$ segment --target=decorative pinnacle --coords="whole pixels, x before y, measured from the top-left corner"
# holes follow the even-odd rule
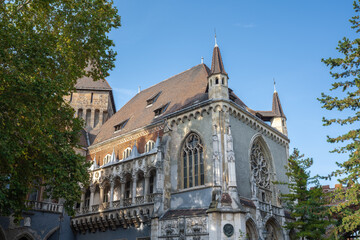
[[[276,87],[275,84],[276,86],[275,78],[273,78],[274,86],[274,92],[278,92],[276,91]]]
[[[215,35],[215,47],[218,47],[217,43],[216,34],[216,29],[214,29]]]
[[[201,64],[205,63],[204,62],[204,57],[201,57]]]

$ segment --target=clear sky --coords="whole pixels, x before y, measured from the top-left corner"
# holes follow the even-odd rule
[[[182,1],[170,0],[158,1],[114,0],[122,19],[122,27],[111,32],[110,36],[116,44],[115,49],[118,54],[115,68],[107,79],[113,88],[117,110],[138,92],[138,86],[144,89],[199,64],[204,56],[204,63],[210,67],[212,52],[214,45],[214,28],[216,28],[218,44],[222,55],[225,69],[229,75],[229,87],[253,110],[271,110],[273,89],[273,77],[276,81],[276,86],[287,120],[290,142],[290,154],[294,146],[307,156],[314,158],[312,174],[325,175],[335,168],[335,161],[341,161],[347,157],[328,153],[334,146],[326,141],[326,135],[334,136],[344,130],[331,127],[322,127],[322,116],[336,116],[336,112],[331,113],[322,109],[320,104],[316,99],[324,92],[328,92],[332,80],[329,74],[329,69],[321,62],[322,58],[341,56],[336,51],[337,42],[345,36],[354,37],[355,35],[348,20],[354,15],[352,0],[305,0],[301,1],[269,0],[246,1],[240,0],[215,1],[191,0]],[[337,182],[333,180],[329,182],[322,182],[333,185]]]

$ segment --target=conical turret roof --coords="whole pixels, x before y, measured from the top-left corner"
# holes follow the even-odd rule
[[[216,44],[213,51],[212,62],[211,68],[210,75],[216,74],[220,74],[219,73],[227,75],[226,71],[225,71],[221,55],[220,50],[217,44]]]
[[[275,90],[273,94],[272,111],[276,116],[282,117],[286,118],[286,117],[283,111],[280,101],[279,96],[276,90]]]

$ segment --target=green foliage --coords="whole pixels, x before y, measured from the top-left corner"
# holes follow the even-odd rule
[[[341,111],[346,110],[349,116],[341,118],[337,118],[329,119],[323,118],[324,125],[328,126],[333,124],[346,125],[354,124],[351,130],[337,137],[328,137],[328,142],[333,143],[346,143],[340,147],[333,150],[333,152],[340,153],[349,153],[349,159],[343,162],[337,163],[338,169],[330,175],[337,177],[341,176],[339,181],[342,185],[350,187],[338,192],[334,197],[337,204],[330,209],[336,217],[341,219],[336,229],[337,233],[341,235],[347,232],[352,232],[359,229],[360,225],[360,187],[359,183],[360,169],[360,130],[359,126],[360,114],[360,57],[360,37],[353,40],[344,37],[338,44],[337,50],[342,54],[342,58],[335,58],[321,59],[325,64],[330,67],[330,74],[335,80],[332,84],[331,91],[337,90],[341,93],[329,95],[323,93],[319,100],[322,104],[322,107],[328,110],[336,110]],[[353,28],[358,34],[360,31],[360,22],[359,13],[360,9],[359,0],[354,2],[355,16],[350,19]]]
[[[47,193],[54,199],[65,198],[65,207],[68,213],[72,214],[74,205],[80,198],[80,183],[84,184],[88,182],[87,163],[84,157],[74,151],[78,147],[79,134],[83,123],[74,117],[74,110],[65,102],[64,97],[70,95],[78,78],[86,74],[96,80],[106,77],[108,70],[114,67],[115,54],[111,49],[113,43],[107,35],[111,29],[120,26],[120,18],[111,1],[103,0],[6,0],[0,2],[0,167],[0,215],[14,214],[17,218],[25,208],[27,194],[33,189],[46,185]],[[84,69],[90,64],[93,68],[87,73]]]
[[[295,149],[291,155],[286,166],[289,183],[282,183],[287,185],[289,189],[289,194],[282,194],[283,199],[287,205],[287,209],[291,211],[291,216],[295,220],[287,222],[285,227],[290,230],[292,229],[296,230],[296,235],[297,239],[324,239],[325,232],[330,223],[327,219],[326,213],[327,215],[326,199],[318,180],[318,177],[310,177],[310,172],[306,170],[311,167],[313,163],[313,160],[309,158],[304,159],[304,155],[300,155],[299,150]],[[309,185],[314,186],[309,189]]]

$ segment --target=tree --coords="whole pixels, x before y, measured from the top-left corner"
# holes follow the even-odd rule
[[[310,173],[307,169],[311,167],[313,163],[313,160],[309,158],[303,159],[304,155],[300,155],[300,152],[295,148],[289,159],[286,168],[289,179],[289,183],[281,183],[288,186],[289,190],[289,194],[282,194],[282,199],[286,202],[287,208],[291,211],[291,216],[294,220],[286,223],[285,227],[290,230],[295,230],[297,239],[306,239],[313,240],[324,239],[327,226],[329,226],[330,222],[327,217],[326,198],[320,185],[317,176],[311,178]],[[309,188],[310,184],[314,187]]]
[[[324,125],[329,126],[337,123],[341,126],[354,124],[352,129],[342,135],[334,137],[328,137],[328,142],[334,143],[345,144],[335,148],[332,152],[349,154],[349,158],[343,162],[337,162],[338,169],[329,175],[331,176],[340,177],[339,182],[343,185],[349,187],[337,192],[334,198],[339,203],[331,208],[331,212],[342,219],[337,226],[336,231],[339,234],[358,230],[360,225],[360,211],[359,207],[360,199],[360,187],[359,183],[360,169],[360,130],[359,126],[360,114],[360,55],[360,37],[353,40],[345,37],[338,43],[337,49],[343,58],[335,58],[321,59],[325,64],[330,67],[330,74],[334,81],[332,85],[331,91],[338,90],[337,94],[328,95],[323,93],[319,99],[322,104],[322,107],[328,110],[336,110],[341,111],[346,110],[346,117],[333,118],[329,119],[323,118]],[[356,15],[350,19],[353,28],[358,34],[360,31],[360,26],[359,13],[360,9],[359,0],[353,3],[354,8]]]
[[[111,48],[114,44],[107,36],[110,30],[120,26],[120,18],[111,0],[35,0],[6,0],[0,2],[0,167],[0,215],[13,214],[20,218],[22,210],[26,209],[26,198],[31,189],[46,186],[46,193],[54,199],[64,198],[66,211],[72,215],[74,205],[79,199],[81,191],[80,185],[88,182],[87,164],[86,159],[75,152],[78,145],[79,133],[82,127],[82,121],[74,117],[74,111],[64,99],[74,90],[77,79],[85,75],[90,76],[95,80],[106,77],[110,69],[114,67],[115,53]],[[92,66],[88,72],[84,70],[87,66]]]

